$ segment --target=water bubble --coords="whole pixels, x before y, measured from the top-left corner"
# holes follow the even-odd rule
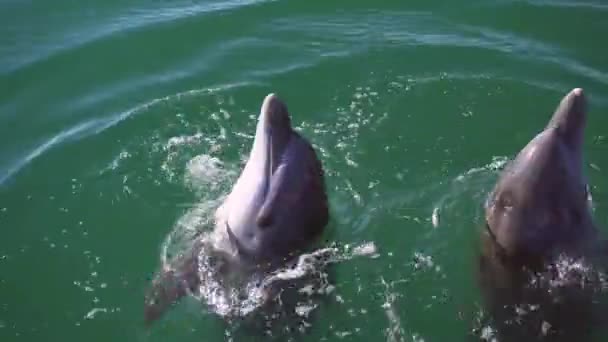
[[[497,340],[495,336],[496,333],[494,329],[490,326],[486,326],[482,328],[481,337],[480,335],[481,340],[486,341],[497,342]]]

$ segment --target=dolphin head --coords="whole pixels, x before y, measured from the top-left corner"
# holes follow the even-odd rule
[[[325,191],[321,166],[312,147],[306,140],[293,130],[287,106],[274,94],[269,94],[264,100],[261,108],[252,149],[245,167],[222,208],[224,216],[221,221],[233,246],[244,259],[266,262],[276,261],[294,253],[310,242],[310,236],[326,224],[327,212]]]
[[[546,128],[528,143],[502,173],[486,204],[486,220],[488,232],[504,254],[513,260],[518,260],[525,264],[538,262],[553,252],[572,246],[585,235],[585,228],[589,226],[590,215],[588,208],[586,186],[583,174],[582,148],[586,116],[586,105],[582,89],[576,88],[564,97]]]

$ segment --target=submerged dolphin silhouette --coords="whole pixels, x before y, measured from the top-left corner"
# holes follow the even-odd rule
[[[275,94],[268,94],[262,104],[252,148],[247,162],[231,192],[216,212],[216,224],[213,234],[221,236],[219,240],[230,242],[216,246],[231,256],[231,262],[260,266],[265,270],[285,263],[310,246],[322,233],[329,220],[329,212],[322,166],[311,144],[293,129],[287,107]],[[146,297],[145,320],[150,323],[159,318],[167,308],[189,292],[196,292],[201,280],[198,275],[197,257],[203,245],[198,241],[191,250],[167,269],[160,272],[154,280]]]

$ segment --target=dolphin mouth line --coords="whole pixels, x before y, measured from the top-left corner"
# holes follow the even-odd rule
[[[268,134],[268,145],[267,149],[268,149],[267,153],[268,153],[267,163],[266,168],[267,166],[267,176],[266,174],[267,179],[265,184],[264,199],[265,200],[270,190],[270,181],[272,176],[273,168],[273,138],[272,131],[270,128],[270,132]]]
[[[248,258],[253,258],[255,257],[253,253],[247,249],[247,248],[238,238],[233,232],[229,225],[228,221],[225,221],[225,226],[228,236],[230,242],[236,251],[236,254],[239,255],[244,256]]]
[[[493,231],[491,229],[488,222],[486,220],[485,225],[486,230],[490,237],[493,244],[493,245],[497,247],[497,254],[502,258],[507,258],[508,254],[505,248],[499,243],[497,238]]]
[[[515,264],[511,261],[513,261],[505,247],[499,242],[495,234],[492,230],[488,222],[486,220],[485,224],[485,228],[491,239],[492,243],[496,248],[496,254],[501,261],[508,264]]]
[[[268,122],[264,122],[264,127],[262,131],[263,137],[256,135],[255,140],[263,138],[263,142],[264,146],[260,149],[258,153],[265,153],[263,164],[262,166],[263,170],[261,173],[260,181],[262,182],[262,197],[260,200],[263,205],[270,190],[270,182],[273,172],[273,163],[274,159],[273,152],[273,131],[271,127]]]
[[[536,261],[529,262],[523,261],[527,257],[531,257],[533,254],[525,254],[523,260],[521,256],[519,257],[514,257],[508,253],[506,249],[498,240],[495,234],[491,229],[488,222],[486,220],[485,224],[485,228],[491,239],[492,244],[496,247],[495,252],[497,257],[504,263],[508,265],[519,267],[523,267],[529,270],[539,270],[542,266],[543,260],[549,255],[544,252],[539,254],[540,259],[533,259]]]

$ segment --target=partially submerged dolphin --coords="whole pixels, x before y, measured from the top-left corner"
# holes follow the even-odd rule
[[[311,144],[293,129],[287,107],[275,94],[269,94],[263,101],[252,148],[247,163],[231,192],[216,212],[216,225],[213,233],[221,243],[214,246],[222,251],[230,263],[251,266],[260,270],[268,270],[289,261],[309,247],[322,233],[329,220],[329,212],[322,166]],[[169,306],[188,293],[196,292],[201,282],[198,272],[198,256],[203,244],[198,240],[189,252],[157,275],[146,298],[145,311],[145,321],[150,323],[159,318]]]
[[[595,238],[596,232],[593,222],[588,199],[588,189],[583,168],[583,144],[586,119],[586,103],[582,88],[576,88],[564,97],[545,129],[533,138],[505,168],[487,202],[485,211],[488,235],[497,246],[502,256],[514,262],[530,266],[537,265],[546,258],[565,251],[577,251],[587,243]]]
[[[582,89],[576,88],[569,92],[562,100],[545,129],[534,137],[503,170],[486,203],[485,212],[486,227],[482,235],[482,251],[480,261],[480,274],[481,288],[490,312],[498,325],[499,340],[544,340],[559,341],[582,340],[591,329],[593,313],[592,295],[593,289],[591,272],[578,264],[579,260],[591,260],[598,251],[598,232],[593,221],[583,161],[583,144],[586,121],[586,100]]]
[[[250,157],[242,173],[227,199],[218,210],[217,219],[220,224],[219,229],[225,229],[231,241],[240,255],[249,260],[272,263],[289,257],[294,253],[306,248],[322,231],[328,222],[329,216],[322,167],[313,148],[307,140],[293,130],[286,105],[275,94],[270,94],[264,100]]]

